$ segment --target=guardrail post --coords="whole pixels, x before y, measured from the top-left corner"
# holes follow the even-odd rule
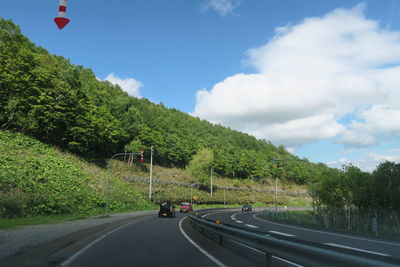
[[[265,254],[266,258],[266,266],[268,267],[272,267],[272,254],[268,253]]]

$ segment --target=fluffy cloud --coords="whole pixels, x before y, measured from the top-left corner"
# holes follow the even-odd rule
[[[335,138],[337,142],[350,146],[369,146],[377,144],[381,138],[398,138],[400,130],[400,66],[400,33],[381,26],[378,22],[365,18],[364,13],[365,5],[360,4],[352,9],[337,9],[322,17],[308,18],[298,24],[277,28],[275,37],[263,46],[249,50],[246,63],[256,68],[258,73],[250,74],[236,74],[214,85],[211,90],[204,89],[197,92],[195,109],[193,115],[252,134],[257,137],[270,140],[276,144],[282,144],[292,147],[314,142],[323,139]],[[351,122],[344,122],[344,118],[351,117]]]
[[[131,78],[122,79],[118,77],[115,74],[111,73],[105,78],[105,80],[110,82],[111,84],[118,85],[131,96],[138,97],[140,97],[140,93],[139,91],[143,84],[139,81],[135,79]]]
[[[341,168],[342,165],[346,165],[353,164],[353,165],[358,167],[364,171],[366,171],[370,172],[374,171],[379,164],[386,161],[396,162],[400,162],[400,150],[397,150],[397,152],[392,150],[393,151],[385,151],[388,153],[383,154],[374,152],[370,152],[363,155],[360,159],[354,160],[350,160],[346,158],[342,158],[338,161],[326,162],[327,165],[331,167],[337,168]]]
[[[233,14],[233,10],[240,4],[240,0],[207,0],[207,1],[203,6],[203,10],[210,10],[208,9],[216,10],[221,16],[225,16],[229,14]]]

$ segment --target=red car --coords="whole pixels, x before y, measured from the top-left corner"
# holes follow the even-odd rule
[[[190,203],[186,202],[182,202],[180,205],[180,210],[181,214],[183,212],[191,212],[193,211],[192,206]]]

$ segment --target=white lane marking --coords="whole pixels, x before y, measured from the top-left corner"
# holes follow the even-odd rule
[[[138,221],[134,221],[127,224],[121,226],[103,235],[90,243],[74,254],[61,264],[61,267],[64,267],[69,265],[81,255],[86,251],[92,247],[92,246],[100,241],[106,237],[119,230],[132,224],[137,222]]]
[[[236,217],[237,214],[238,216],[238,213],[235,213],[230,216],[232,220],[237,220]]]
[[[244,222],[237,220],[236,221],[236,222],[241,224],[242,223]]]
[[[256,226],[250,224],[246,224],[244,225],[252,228],[258,228],[260,227]]]
[[[207,216],[221,213],[223,212],[212,212],[214,213],[209,213],[202,216],[203,217],[207,217]]]
[[[276,256],[272,256],[272,257],[287,263],[298,267],[303,267],[303,265],[300,265],[290,261],[284,259]]]
[[[268,232],[279,235],[284,236],[291,237],[295,237],[295,235],[285,233],[276,231],[268,231]]]
[[[341,245],[333,243],[323,243],[323,244],[335,247],[343,248],[351,250],[363,252],[376,255],[385,256],[391,256],[388,254],[386,254],[373,251],[365,250],[352,247]]]
[[[263,213],[256,213],[258,214],[254,214],[253,217],[254,218],[261,221],[272,224],[279,225],[291,228],[307,231],[320,233],[327,234],[335,236],[338,236],[350,238],[360,240],[366,241],[379,243],[392,245],[396,246],[400,246],[400,244],[393,243],[389,242],[374,240],[363,238],[356,237],[340,234],[338,234],[327,232],[316,230],[309,229],[300,227],[292,226],[278,223],[269,221],[255,217],[255,216]]]
[[[183,230],[182,225],[182,221],[188,217],[185,217],[181,219],[179,223],[179,228],[184,237],[195,247],[206,256],[216,264],[221,267],[227,267],[217,259],[202,248],[189,237]]]
[[[247,248],[262,254],[264,254],[266,253],[262,251],[257,249],[244,244],[238,242],[234,240],[230,240],[230,241],[242,246],[246,247]],[[274,258],[287,263],[298,267],[302,267],[304,266],[295,263],[276,256],[271,256]]]
[[[228,240],[230,241],[237,244],[247,248],[255,251],[259,253],[265,254],[264,252],[255,248],[249,246],[245,244],[243,244],[234,240]]]

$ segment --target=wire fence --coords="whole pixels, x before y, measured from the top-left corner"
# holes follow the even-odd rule
[[[400,240],[400,224],[397,212],[381,211],[379,213],[371,212],[358,212],[355,210],[342,210],[333,212],[325,209],[320,211],[319,213],[313,213],[313,211],[289,211],[281,208],[277,211],[270,209],[264,210],[262,214],[268,219],[278,222],[309,226],[343,232],[363,234],[373,236],[377,236]]]
[[[193,188],[199,189],[202,185],[198,183],[192,183],[172,181],[168,180],[152,178],[152,183],[154,184],[167,185],[174,185],[182,187]],[[213,189],[221,190],[234,191],[249,191],[263,193],[275,193],[275,190],[269,189],[252,188],[238,187],[226,187],[213,185]],[[124,179],[129,182],[139,182],[147,184],[149,184],[149,178],[138,177],[134,176],[128,176]],[[286,195],[291,196],[308,196],[310,195],[306,192],[295,192],[280,190],[278,188],[277,193]]]

